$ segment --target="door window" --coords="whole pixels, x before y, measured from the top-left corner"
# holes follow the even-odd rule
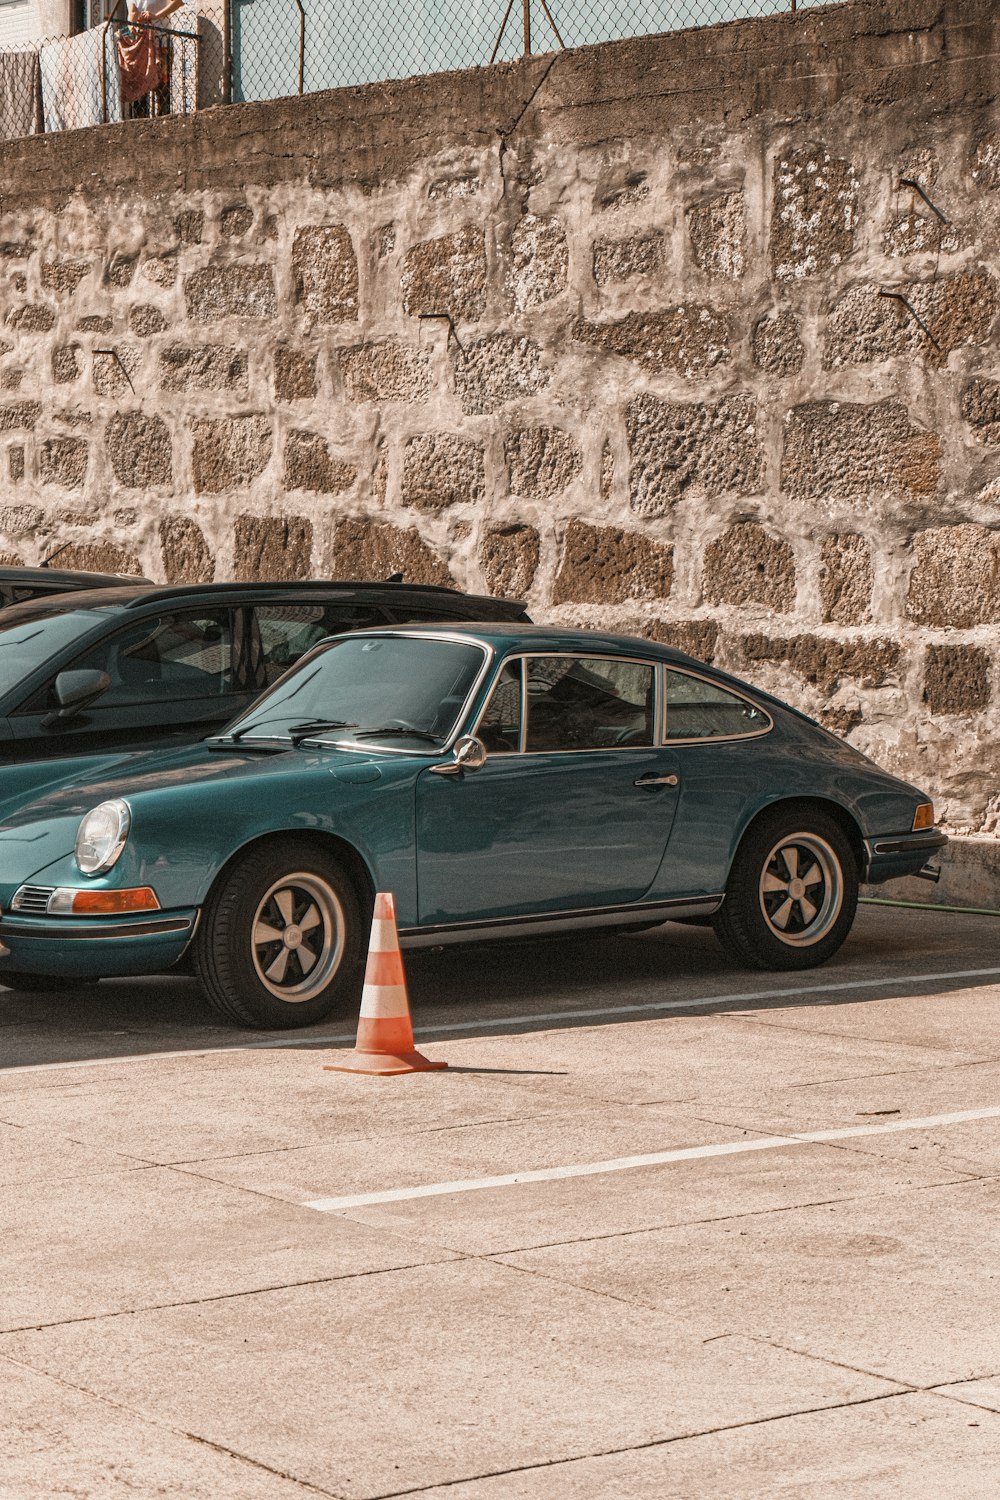
[[[477,734],[490,754],[518,752],[521,742],[523,665],[520,659],[505,664],[478,726]]]
[[[705,679],[669,668],[666,673],[667,685],[667,715],[666,738],[671,741],[737,737],[762,733],[771,727],[770,717],[750,701]]]
[[[654,668],[649,664],[613,658],[592,658],[553,656],[527,659],[527,726],[526,747],[528,751],[571,751],[629,746],[652,746],[654,739]]]

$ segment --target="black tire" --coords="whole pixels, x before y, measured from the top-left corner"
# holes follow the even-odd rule
[[[205,905],[196,940],[194,958],[197,975],[212,1006],[232,1022],[257,1029],[291,1029],[311,1025],[358,1002],[370,913],[352,881],[335,861],[309,840],[278,838],[247,852],[221,877]]]
[[[832,957],[849,934],[856,912],[859,876],[852,844],[839,824],[819,809],[780,807],[760,819],[746,834],[733,861],[723,904],[712,918],[713,929],[727,952],[748,967],[775,971],[804,969],[821,965]]]
[[[30,973],[9,973],[0,975],[0,984],[13,991],[26,993],[45,992],[65,992],[97,985],[100,981],[96,978],[87,978],[45,975]]]

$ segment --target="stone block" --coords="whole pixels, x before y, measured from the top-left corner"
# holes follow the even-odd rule
[[[317,357],[311,357],[288,345],[279,345],[274,352],[274,387],[275,399],[279,401],[289,401],[312,399],[318,394],[317,369]]]
[[[863,714],[860,706],[856,705],[827,705],[818,709],[815,716],[824,729],[842,738],[846,738],[863,720]]]
[[[859,177],[852,163],[833,156],[825,146],[816,143],[790,152],[775,161],[770,247],[774,276],[779,280],[794,280],[821,275],[843,263],[853,252],[859,219]]]
[[[135,305],[128,312],[128,325],[132,333],[139,337],[150,337],[163,331],[167,326],[165,318],[157,308],[149,305]]]
[[[772,315],[762,317],[754,323],[751,334],[751,350],[754,363],[759,369],[773,375],[791,375],[802,369],[805,353],[794,314],[789,309],[783,309]]]
[[[730,359],[732,331],[727,314],[693,303],[688,303],[661,311],[633,312],[618,320],[594,323],[580,317],[572,324],[571,333],[573,340],[633,361],[643,369],[653,373],[669,371],[691,378],[701,376]]]
[[[5,405],[0,405],[0,432],[34,428],[41,414],[41,404],[33,401],[22,401]]]
[[[746,210],[742,190],[716,196],[688,208],[685,215],[695,261],[699,268],[711,277],[734,280],[743,276],[746,265]]]
[[[600,240],[594,243],[592,254],[593,280],[600,286],[619,283],[637,276],[654,274],[662,266],[664,258],[664,242],[660,236],[645,234],[617,240]]]
[[[78,331],[83,332],[106,334],[112,332],[113,322],[111,318],[100,315],[86,315],[77,322],[76,327]]]
[[[969,164],[972,177],[979,187],[989,190],[1000,188],[1000,133],[993,130],[984,134],[977,139],[971,151]]]
[[[987,378],[974,378],[965,385],[961,399],[961,413],[966,422],[974,428],[976,436],[983,442],[991,445],[1000,443],[1000,382]]]
[[[117,289],[125,289],[131,284],[136,269],[137,259],[136,255],[120,255],[112,257],[107,266],[105,273],[105,280],[108,284]]]
[[[223,237],[229,239],[239,238],[246,234],[252,226],[254,217],[253,211],[246,203],[231,205],[223,209],[220,215],[220,231]]]
[[[16,391],[20,389],[24,376],[24,371],[17,368],[0,369],[0,390],[9,391]]]
[[[52,377],[55,384],[68,384],[77,379],[80,373],[80,367],[78,355],[79,346],[72,344],[58,346],[53,349],[51,359]]]
[[[39,479],[44,484],[54,484],[66,489],[75,490],[83,487],[88,465],[89,453],[88,443],[84,438],[63,437],[46,440],[39,449]]]
[[[44,514],[38,507],[27,505],[17,505],[0,507],[0,530],[9,535],[20,536],[29,535],[36,531],[44,519]]]
[[[912,207],[908,212],[892,220],[883,233],[882,244],[884,253],[894,257],[903,257],[915,254],[953,253],[963,247],[967,237],[951,225],[945,226],[929,209]]]
[[[868,639],[844,641],[812,635],[800,635],[785,639],[773,639],[763,635],[753,634],[742,637],[739,644],[743,659],[749,664],[763,661],[786,662],[794,672],[826,694],[834,693],[844,676],[856,680],[865,688],[875,689],[886,685],[899,675],[903,654],[898,643],[888,639]]]
[[[823,541],[820,589],[824,621],[846,625],[864,624],[869,618],[874,575],[871,548],[864,537],[854,532],[830,535]]]
[[[479,444],[447,433],[432,433],[414,437],[407,442],[403,453],[402,503],[427,512],[438,512],[456,504],[481,502],[485,493],[485,472],[483,451]]]
[[[135,394],[135,379],[141,363],[141,351],[134,346],[118,343],[112,349],[94,349],[92,359],[92,376],[95,392],[101,396],[117,398]]]
[[[40,269],[40,279],[42,288],[64,294],[71,294],[75,292],[80,283],[91,269],[90,263],[82,260],[58,259],[60,260],[43,260]]]
[[[544,304],[559,294],[566,286],[569,258],[565,230],[558,218],[526,214],[515,224],[510,241],[510,261],[506,277],[507,292],[516,311],[525,311]]]
[[[357,261],[349,232],[343,224],[302,227],[295,232],[292,251],[292,268],[296,300],[307,315],[323,325],[357,321],[359,312],[359,278]]]
[[[219,493],[230,489],[247,487],[264,471],[271,457],[272,435],[269,421],[262,414],[218,419],[199,419],[193,425],[192,473],[196,493]]]
[[[406,582],[454,587],[454,582],[445,563],[421,537],[416,529],[402,529],[389,524],[363,518],[340,521],[334,526],[331,541],[332,562],[331,573],[334,577],[359,580],[385,578],[399,572]]]
[[[530,526],[517,523],[489,529],[482,538],[479,550],[479,561],[489,592],[495,596],[505,598],[524,599],[530,591],[537,569],[540,553],[540,539],[537,530]]]
[[[566,432],[549,426],[512,431],[505,439],[504,449],[512,493],[530,500],[547,500],[559,495],[582,470],[582,455],[578,446]]]
[[[323,493],[341,493],[349,489],[357,479],[357,470],[353,465],[333,457],[326,441],[318,434],[306,431],[292,431],[286,440],[284,454],[284,483],[287,490],[303,489]]]
[[[375,248],[378,259],[383,260],[394,250],[396,242],[396,231],[394,223],[388,223],[379,227],[375,236]]]
[[[71,543],[60,551],[58,562],[59,568],[108,573],[118,573],[135,577],[142,576],[143,571],[141,563],[137,555],[111,541],[96,540],[88,543]],[[73,517],[67,518],[79,522],[84,518]]]
[[[171,515],[161,520],[158,528],[166,580],[168,584],[200,583],[214,581],[215,561],[201,528],[190,517]]]
[[[20,481],[24,478],[25,470],[25,452],[22,446],[12,446],[8,451],[8,474],[11,481],[15,483]]]
[[[311,570],[313,533],[312,522],[304,517],[260,517],[244,514],[237,517],[235,529],[234,575],[237,581],[286,581],[309,577]]]
[[[483,229],[469,226],[451,234],[417,244],[406,255],[401,276],[404,311],[412,315],[449,315],[457,321],[478,321],[485,311],[487,292],[487,267]]]
[[[541,348],[534,340],[501,332],[468,344],[457,354],[454,365],[456,390],[465,414],[481,415],[495,412],[508,402],[525,398],[538,393],[549,383],[550,375],[543,365]]]
[[[651,540],[642,534],[611,527],[595,527],[579,521],[571,521],[567,530],[565,543],[553,589],[552,604],[572,602],[613,604],[640,599],[663,599],[669,595],[673,577],[673,546]]]
[[[629,479],[631,509],[643,516],[665,515],[678,500],[689,495],[696,499],[715,498],[728,493],[746,495],[760,491],[763,481],[763,452],[758,432],[759,420],[756,404],[749,395],[728,396],[715,403],[671,403],[647,394],[631,400],[625,411],[630,458]]]
[[[605,440],[601,450],[600,473],[600,492],[602,500],[607,501],[611,499],[613,491],[615,470],[615,459],[613,450],[609,441]]]
[[[173,286],[176,282],[178,271],[177,259],[175,255],[152,256],[143,262],[141,268],[143,277],[153,284],[164,288]]]
[[[922,499],[935,494],[939,486],[942,445],[938,434],[924,431],[912,423],[904,406],[893,399],[869,405],[825,401],[809,402],[794,408],[786,415],[781,468],[781,489],[791,497],[827,501],[834,496],[840,505],[868,504],[876,498]]]
[[[345,350],[341,355],[342,369],[347,393],[352,400],[362,402],[385,401],[421,401],[429,395],[431,384],[426,356],[417,348],[397,340],[386,340]]]
[[[769,532],[757,522],[743,521],[734,524],[705,549],[703,583],[706,598],[714,605],[727,604],[736,606],[753,603],[784,613],[791,612],[795,607],[796,573],[793,549],[785,540]]]
[[[43,333],[51,331],[55,324],[56,319],[54,311],[45,304],[27,304],[10,310],[6,317],[6,325],[17,332],[28,333]]]
[[[668,645],[706,664],[714,661],[720,633],[718,622],[707,620],[672,621],[639,616],[620,622],[614,626],[615,631]]]
[[[925,653],[923,699],[932,714],[974,714],[988,707],[991,699],[992,660],[987,649],[973,645],[929,645]]]
[[[828,318],[825,362],[828,367],[869,363],[901,355],[919,355],[934,363],[944,363],[951,350],[963,345],[990,345],[991,326],[1000,305],[1000,289],[995,278],[981,267],[924,282],[911,282],[887,289],[873,283],[852,287],[838,302]],[[880,294],[889,289],[908,299],[912,312],[897,297]]]
[[[203,238],[205,217],[204,211],[191,209],[181,212],[174,220],[175,233],[180,244],[185,245],[201,244]]]
[[[1000,622],[1000,531],[969,523],[930,528],[918,532],[913,539],[914,566],[910,577],[905,613],[913,622],[937,628],[950,627],[962,629]]]
[[[163,390],[177,392],[225,391],[245,395],[248,388],[248,355],[245,349],[229,345],[171,345],[159,351],[160,384]]]
[[[106,425],[105,448],[117,481],[124,487],[138,489],[171,484],[173,475],[170,433],[164,421],[157,416],[132,411],[115,413]]]
[[[273,318],[278,308],[272,270],[269,265],[256,263],[213,264],[193,272],[184,279],[184,294],[189,318],[197,322],[209,322],[230,317],[253,319]]]

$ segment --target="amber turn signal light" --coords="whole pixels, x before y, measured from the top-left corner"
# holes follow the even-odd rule
[[[74,914],[87,915],[103,915],[158,910],[160,905],[154,890],[149,887],[115,890],[79,890],[73,895],[72,910]]]
[[[912,831],[916,831],[934,827],[934,808],[932,803],[918,805],[915,813],[912,826]]]

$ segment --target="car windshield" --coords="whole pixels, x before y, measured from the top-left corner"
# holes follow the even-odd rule
[[[353,634],[339,639],[301,665],[223,732],[222,739],[286,738],[291,740],[328,739],[434,746],[448,739],[484,660],[484,648],[466,643],[416,636],[368,636]]]
[[[15,688],[37,669],[45,665],[57,653],[77,640],[84,640],[101,618],[95,611],[61,609],[48,614],[32,610],[29,618],[7,621],[4,614],[0,612],[0,696]]]

